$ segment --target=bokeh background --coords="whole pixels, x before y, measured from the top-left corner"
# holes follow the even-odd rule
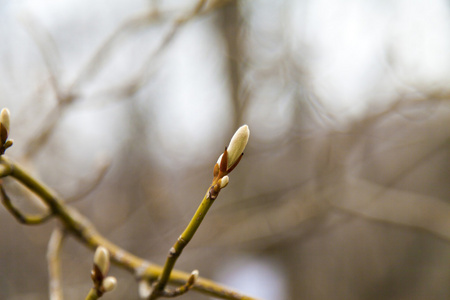
[[[212,178],[212,167],[235,131],[241,124],[249,124],[251,137],[243,160],[230,177],[230,185],[222,192],[191,243],[180,258],[175,268],[188,272],[198,268],[201,275],[262,299],[450,299],[450,2],[442,0],[423,1],[417,0],[367,1],[345,0],[226,1],[52,0],[2,0],[0,7],[0,106],[9,108],[12,115],[11,136],[16,142],[6,153],[58,192],[90,220],[109,239],[137,255],[162,265],[169,249],[192,216]],[[1,207],[0,212],[0,299],[48,299],[47,244],[56,221],[33,227],[20,225]],[[62,260],[65,299],[83,299],[91,285],[92,252],[71,237],[64,242]],[[119,279],[118,289],[103,299],[138,299],[137,283],[128,272],[114,266],[110,272]],[[39,201],[8,178],[5,186],[14,203],[27,212],[43,211]],[[192,291],[182,299],[211,299]]]

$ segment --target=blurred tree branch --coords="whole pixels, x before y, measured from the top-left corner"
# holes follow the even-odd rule
[[[61,278],[61,268],[60,255],[62,246],[65,236],[65,232],[60,227],[56,227],[53,231],[48,243],[47,254],[48,267],[49,279],[49,295],[50,300],[62,300],[63,296]]]
[[[102,42],[78,73],[72,83],[66,88],[62,87],[59,81],[58,62],[54,60],[58,55],[58,51],[54,45],[51,35],[36,21],[26,18],[26,25],[41,54],[50,77],[51,87],[56,95],[57,103],[47,115],[46,120],[38,134],[31,139],[25,149],[24,158],[29,159],[36,155],[41,147],[46,144],[52,133],[61,121],[66,110],[83,96],[80,90],[83,83],[93,78],[102,68],[120,37],[125,33],[130,33],[142,26],[149,25],[161,19],[162,12],[154,7],[147,11],[130,17],[118,26],[116,30]],[[119,87],[111,87],[102,93],[109,95],[114,94],[113,98],[122,97],[129,97],[137,92],[147,83],[149,71],[156,58],[164,51],[182,27],[198,17],[212,12],[235,2],[235,0],[217,0],[213,1],[199,0],[191,10],[173,19],[170,28],[163,36],[154,50],[148,56],[142,65],[139,71],[129,78],[123,80]]]
[[[440,200],[416,194],[382,186],[363,180],[354,178],[347,181],[345,200],[338,203],[330,203],[331,207],[338,210],[357,217],[412,229],[425,232],[445,241],[450,244],[450,205]],[[383,198],[379,197],[379,193],[380,189],[384,191]]]

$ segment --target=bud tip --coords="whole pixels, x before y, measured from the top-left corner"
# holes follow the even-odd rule
[[[105,292],[109,292],[115,289],[117,285],[117,280],[116,278],[112,276],[109,276],[105,278],[102,283],[102,286]]]
[[[189,277],[188,281],[188,285],[190,286],[194,285],[197,280],[199,276],[199,272],[198,270],[194,270]]]
[[[102,273],[104,277],[107,273],[109,269],[110,259],[108,250],[102,246],[98,246],[94,255],[94,264],[99,268]]]
[[[228,176],[224,176],[224,177],[220,179],[219,184],[219,185],[221,189],[225,188],[227,186],[229,182],[229,178]]]
[[[243,125],[237,130],[233,136],[227,149],[228,155],[228,168],[229,168],[235,164],[238,159],[244,151],[248,142],[250,134],[250,131],[248,125]]]

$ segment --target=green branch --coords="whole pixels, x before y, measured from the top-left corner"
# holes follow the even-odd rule
[[[199,207],[183,232],[170,250],[164,266],[160,276],[153,288],[149,298],[150,300],[154,300],[160,297],[166,297],[172,291],[166,291],[165,288],[169,280],[172,271],[178,258],[186,246],[190,242],[219,193],[221,189],[226,187],[229,181],[228,174],[237,166],[241,159],[249,138],[250,133],[247,124],[239,128],[233,136],[228,147],[225,150],[214,167],[213,175],[214,175],[213,181],[206,193]]]
[[[169,254],[165,263],[163,270],[159,279],[156,285],[154,286],[152,294],[149,299],[153,300],[158,298],[164,291],[164,289],[168,282],[170,278],[171,273],[175,265],[176,261],[185,247],[190,241],[199,227],[209,209],[214,201],[210,196],[209,189],[208,190],[196,212],[186,228],[169,251]]]
[[[123,249],[111,242],[100,234],[90,222],[90,221],[76,210],[68,205],[53,191],[43,183],[32,176],[18,165],[1,155],[0,160],[0,177],[10,176],[17,180],[40,198],[52,212],[55,218],[57,218],[61,221],[68,233],[72,234],[84,244],[92,249],[102,246],[108,250],[111,256],[111,260],[121,267],[133,273],[136,277],[151,280],[155,280],[161,275],[163,268],[153,263],[136,256]],[[251,300],[255,298],[243,295],[238,292],[231,290],[212,281],[200,278],[195,283],[193,289],[199,292],[223,299],[238,300]],[[185,285],[188,281],[191,274],[175,270],[170,273],[169,283],[177,285]]]
[[[0,189],[1,201],[2,203],[5,207],[20,223],[28,225],[39,225],[45,222],[51,218],[53,214],[49,213],[48,213],[42,216],[38,215],[26,215],[24,214],[18,209],[13,205],[2,184],[0,180]]]

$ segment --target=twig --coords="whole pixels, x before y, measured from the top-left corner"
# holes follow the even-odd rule
[[[85,197],[98,187],[98,186],[105,176],[110,166],[110,161],[108,161],[100,165],[100,166],[94,179],[90,179],[87,186],[85,186],[81,187],[82,183],[79,184],[79,186],[78,190],[82,190],[80,191],[79,191],[75,194],[71,196],[67,197],[65,202],[68,203],[73,202],[77,200]]]
[[[183,26],[187,24],[198,16],[201,16],[211,12],[235,1],[235,0],[221,0],[213,2],[211,5],[207,6],[207,0],[199,0],[192,9],[185,14],[179,17],[174,19],[169,29],[160,41],[158,46],[151,52],[143,63],[139,71],[127,80],[117,89],[111,89],[115,94],[126,95],[131,95],[137,92],[140,88],[144,86],[148,79],[149,71],[158,55],[163,52]],[[107,89],[106,93],[108,93]]]
[[[227,186],[229,179],[227,175],[233,171],[240,161],[248,141],[250,133],[247,124],[238,129],[231,139],[229,146],[225,150],[214,167],[213,176],[213,180],[196,212],[183,232],[170,250],[164,266],[160,276],[153,288],[149,298],[150,300],[154,300],[162,296],[166,297],[168,293],[164,290],[169,280],[172,271],[178,258],[181,254],[183,250],[193,237],[214,201],[217,197],[221,189]]]
[[[56,104],[46,116],[46,121],[43,126],[39,129],[37,134],[29,141],[24,154],[24,159],[29,159],[36,155],[41,148],[45,145],[51,136],[55,129],[60,123],[64,114],[70,106],[70,105],[75,99],[75,97],[71,97],[69,101],[61,101]]]
[[[98,294],[98,292],[95,288],[91,288],[88,294],[85,299],[86,300],[98,300],[96,299],[100,298]]]
[[[0,188],[1,200],[6,209],[17,219],[20,223],[28,225],[39,225],[45,222],[51,218],[52,217],[52,213],[51,212],[46,214],[42,216],[38,215],[28,215],[28,216],[24,214],[12,204],[8,195],[7,195],[2,183],[0,182]]]
[[[60,76],[57,71],[57,67],[60,63],[55,59],[59,58],[58,51],[53,39],[47,30],[35,20],[28,16],[24,21],[25,27],[34,41],[41,55],[50,77],[50,83],[56,98],[57,102],[56,106],[50,112],[46,123],[35,138],[31,139],[26,148],[25,158],[33,156],[46,142],[55,128],[59,123],[63,114],[67,108],[69,104],[73,102],[76,98],[68,88],[65,92],[60,83]]]
[[[49,74],[50,78],[50,83],[54,91],[56,97],[58,101],[62,101],[63,97],[62,96],[60,84],[58,83],[59,75],[57,71],[60,59],[59,58],[59,54],[57,48],[53,39],[49,33],[42,25],[30,16],[29,15],[23,18],[25,27],[31,37],[34,41],[37,47],[45,65]]]
[[[0,163],[0,178],[6,177],[7,176],[11,174],[12,170],[12,166],[10,164],[6,164]]]
[[[29,158],[35,155],[42,147],[49,138],[61,121],[61,118],[70,105],[77,101],[81,97],[76,91],[83,81],[92,78],[99,70],[113,45],[123,32],[137,27],[142,24],[148,23],[157,20],[159,12],[153,9],[147,12],[137,15],[127,20],[116,29],[99,47],[78,74],[71,84],[65,89],[61,88],[57,77],[55,64],[51,56],[48,52],[52,50],[57,53],[56,49],[49,49],[45,48],[42,40],[47,40],[52,41],[50,35],[44,31],[39,34],[29,24],[28,28],[40,51],[46,66],[50,75],[51,84],[58,100],[57,106],[49,113],[49,117],[47,122],[35,137],[28,144],[24,157]],[[137,92],[148,81],[147,74],[155,59],[166,47],[172,40],[181,27],[199,15],[203,15],[223,6],[235,0],[227,0],[217,1],[205,8],[206,0],[199,0],[192,11],[174,20],[172,26],[163,38],[160,43],[144,62],[140,70],[128,80],[124,80],[125,84],[121,85],[119,90],[114,90],[115,93],[127,95],[131,95]]]
[[[4,156],[0,156],[0,170],[4,170],[2,176],[8,175],[14,178],[40,197],[45,204],[52,209],[54,216],[60,220],[66,228],[67,232],[75,236],[86,246],[95,249],[100,245],[106,248],[109,252],[113,261],[125,269],[131,272],[140,279],[145,277],[149,280],[156,280],[160,275],[162,271],[162,267],[134,255],[114,244],[98,233],[92,224],[82,215],[78,211],[64,203],[62,199],[58,197],[54,191],[38,180],[33,177],[29,174],[17,164],[12,162]],[[251,300],[256,298],[249,297],[227,288],[209,280],[199,278],[194,285],[193,289],[208,295],[222,299],[239,300]],[[170,284],[183,285],[189,280],[190,274],[180,271],[172,270],[169,280]]]
[[[48,266],[49,278],[49,290],[50,300],[62,300],[63,296],[61,280],[60,255],[63,239],[64,241],[65,233],[61,228],[57,227],[53,231],[48,244],[47,255]]]
[[[210,188],[209,188],[196,212],[192,218],[190,222],[184,231],[177,240],[173,247],[171,248],[162,272],[160,277],[157,283],[153,289],[152,293],[149,299],[151,300],[156,299],[160,296],[164,295],[164,289],[168,282],[176,261],[185,247],[190,241],[199,227],[208,211],[213,203],[215,199],[211,199]]]
[[[194,285],[198,277],[198,272],[199,271],[195,270],[191,273],[191,275],[188,281],[183,285],[179,287],[172,291],[163,291],[162,296],[168,298],[172,298],[180,296],[184,294],[190,290]]]
[[[113,33],[105,39],[95,52],[89,59],[85,66],[83,66],[79,73],[74,80],[70,85],[69,90],[75,90],[82,82],[91,78],[98,72],[112,48],[114,44],[123,33],[131,29],[137,28],[139,26],[157,20],[158,15],[156,11],[152,9],[146,12],[135,15],[124,21],[119,27],[115,29]]]

